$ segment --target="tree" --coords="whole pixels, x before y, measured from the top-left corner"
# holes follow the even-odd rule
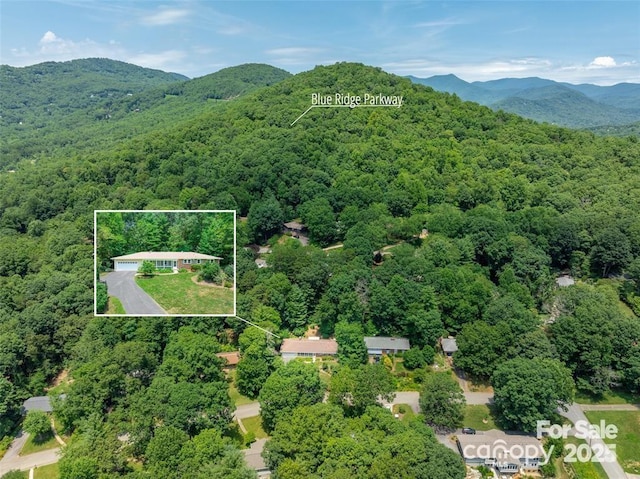
[[[304,332],[304,327],[308,319],[308,311],[305,297],[301,289],[297,285],[293,285],[287,297],[285,304],[285,312],[284,319],[289,329],[294,332],[295,335],[302,335]]]
[[[311,405],[322,401],[324,391],[319,375],[317,367],[312,364],[303,363],[298,361],[292,361],[277,369],[271,374],[262,387],[258,398],[260,403],[262,420],[265,431],[271,432],[281,418],[288,418],[296,407],[301,406]]]
[[[182,458],[180,453],[184,444],[188,441],[189,437],[181,430],[171,426],[161,426],[155,430],[154,435],[147,447],[145,455],[147,462],[146,467],[154,477],[163,477],[169,479],[183,477],[179,470]]]
[[[367,350],[364,341],[364,334],[361,326],[356,323],[349,323],[345,321],[341,321],[335,325],[335,337],[338,344],[338,357],[341,364],[352,366],[356,366],[365,363],[367,359]]]
[[[456,336],[458,350],[454,355],[454,363],[468,373],[480,377],[490,377],[499,363],[505,359],[509,346],[513,341],[513,335],[507,324],[502,321],[493,327],[482,321],[477,321],[465,325],[460,333]]]
[[[252,345],[243,352],[241,358],[236,367],[236,382],[238,389],[242,394],[252,398],[256,398],[265,382],[270,375],[274,368],[274,362],[275,358],[274,354],[264,349],[259,348],[258,345]]]
[[[493,376],[492,382],[494,389],[494,399],[497,411],[507,428],[521,430],[528,432],[536,430],[537,420],[547,420],[552,417],[558,407],[564,408],[574,400],[574,384],[569,370],[557,360],[549,359],[535,359],[517,358],[505,362],[498,366]]]
[[[427,375],[424,380],[423,388],[420,394],[420,407],[427,423],[437,428],[454,429],[462,425],[466,403],[463,392],[455,379],[448,373],[433,373]]]
[[[284,219],[283,210],[273,194],[269,194],[260,201],[253,202],[249,210],[247,222],[251,239],[257,242],[266,243],[267,239],[281,230]]]
[[[24,430],[38,438],[42,438],[43,437],[51,432],[51,426],[49,416],[45,412],[37,410],[30,410],[26,416],[23,425]]]
[[[311,240],[320,245],[325,246],[329,244],[334,240],[336,233],[336,222],[334,212],[328,200],[322,196],[308,201],[302,204],[299,209],[302,220],[308,228]]]
[[[156,268],[153,262],[148,260],[144,260],[138,269],[138,272],[143,274],[145,276],[152,276],[155,272]]]
[[[0,437],[8,435],[13,427],[14,421],[18,416],[18,405],[17,396],[13,385],[9,380],[2,376],[0,376]]]
[[[423,367],[426,363],[425,356],[422,350],[416,347],[412,347],[410,350],[406,351],[403,355],[403,364],[406,368],[411,370]]]
[[[631,250],[631,245],[627,236],[617,228],[611,227],[606,229],[594,238],[595,244],[591,252],[592,264],[600,269],[600,273],[602,277],[606,277],[612,272],[617,272],[623,269],[631,262],[633,258]]]
[[[348,366],[343,366],[331,377],[329,402],[333,404],[339,404],[350,414],[359,415],[369,406],[377,405],[379,398],[390,402],[395,394],[395,381],[392,375],[383,365],[379,364],[369,364],[352,368]]]
[[[99,313],[103,313],[107,311],[108,305],[108,293],[106,284],[101,282],[96,283],[96,311]]]

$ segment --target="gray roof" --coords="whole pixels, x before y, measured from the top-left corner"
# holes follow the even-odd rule
[[[384,337],[380,336],[378,337],[364,337],[364,341],[366,345],[367,349],[404,350],[410,350],[410,344],[409,340],[405,338],[393,337]]]
[[[523,458],[529,458],[544,457],[544,451],[541,443],[536,437],[513,434],[506,434],[500,431],[490,431],[490,432],[471,435],[461,434],[456,436],[460,451],[463,453],[465,459],[479,458],[484,459],[491,458],[495,458],[501,461],[512,461],[516,462]],[[521,453],[514,456],[508,453]]]
[[[559,286],[563,287],[570,286],[575,284],[575,280],[569,275],[560,275],[556,280],[556,284]]]
[[[23,406],[24,411],[27,412],[32,410],[36,410],[48,412],[52,412],[52,407],[49,396],[38,396],[36,397],[32,397],[24,401]]]
[[[35,410],[47,412],[52,412],[53,410],[50,398],[49,396],[35,396],[37,397],[32,397],[24,401],[22,408],[23,412],[25,413],[32,410]],[[67,396],[64,393],[59,396],[63,399]]]
[[[458,349],[457,345],[456,340],[455,338],[442,338],[441,341],[442,350],[446,353],[453,353],[457,351]]]

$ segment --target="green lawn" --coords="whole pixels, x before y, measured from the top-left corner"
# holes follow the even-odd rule
[[[573,468],[578,478],[583,479],[607,479],[608,477],[600,463],[596,462],[574,462],[566,464],[567,469]],[[565,444],[573,444],[577,446],[586,442],[582,439],[577,439],[574,437],[570,437],[565,440]],[[565,448],[565,453],[569,452]]]
[[[59,473],[58,464],[56,463],[54,464],[37,467],[34,471],[34,479],[59,479]]]
[[[241,420],[245,428],[248,432],[252,432],[255,434],[255,438],[259,439],[268,437],[267,433],[263,430],[262,425],[262,420],[260,415],[252,417],[246,418]]]
[[[624,391],[609,391],[600,396],[593,396],[583,392],[578,391],[575,398],[575,402],[581,404],[640,404],[640,396]]]
[[[126,312],[119,299],[115,297],[109,295],[108,300],[108,306],[107,310],[105,314],[126,314]]]
[[[219,287],[197,285],[192,280],[193,273],[187,272],[182,272],[178,274],[154,276],[149,278],[136,277],[137,284],[155,300],[168,314],[225,314],[232,315],[234,311],[234,293],[232,289]]]
[[[467,405],[465,408],[465,412],[463,424],[464,427],[470,427],[480,431],[486,431],[492,429],[499,429],[496,425],[493,411],[486,405]],[[486,420],[486,423],[483,421]]]
[[[416,416],[412,409],[410,405],[406,404],[395,404],[392,409],[392,413],[401,415],[401,419],[406,422]]]
[[[56,440],[52,433],[51,433],[44,437],[42,441],[36,441],[33,435],[29,435],[27,440],[20,453],[21,456],[27,455],[33,453],[45,450],[59,447],[60,445]]]
[[[255,401],[241,394],[238,390],[235,384],[235,375],[236,371],[232,369],[229,373],[230,384],[229,385],[229,393],[230,397],[236,406],[253,402]]]
[[[640,442],[640,412],[634,411],[588,411],[584,413],[592,424],[599,424],[602,419],[607,424],[612,424],[618,427],[618,436],[614,439],[605,439],[606,443],[616,445],[616,453],[619,462],[626,472],[636,474],[640,474],[640,454],[638,454]]]

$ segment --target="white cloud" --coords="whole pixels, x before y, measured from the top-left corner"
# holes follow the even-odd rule
[[[60,39],[52,32],[48,30],[43,36],[40,41],[40,44],[45,44],[54,42]]]
[[[596,57],[589,65],[590,67],[601,68],[606,68],[613,67],[617,66],[615,59],[609,56],[603,56],[599,57]]]
[[[152,14],[144,16],[142,19],[142,24],[153,26],[161,26],[174,24],[182,21],[192,13],[188,10],[182,9],[170,9],[166,8]]]
[[[315,48],[293,47],[289,47],[285,48],[279,48],[268,50],[265,53],[269,55],[280,56],[284,55],[287,56],[303,56],[317,53],[321,51],[321,49]]]
[[[610,85],[622,82],[636,82],[640,74],[640,63],[633,61],[618,63],[610,57],[599,57],[589,64],[565,64],[538,57],[526,57],[509,59],[489,59],[485,61],[469,62],[450,62],[442,61],[438,58],[409,59],[404,61],[386,63],[381,66],[388,71],[402,75],[413,75],[419,77],[426,77],[453,73],[466,81],[484,81],[507,77],[521,78],[534,76],[572,83],[590,83],[602,85]]]
[[[165,70],[174,70],[183,59],[187,57],[187,53],[183,51],[174,49],[156,53],[142,53],[129,56],[126,61],[144,67]]]

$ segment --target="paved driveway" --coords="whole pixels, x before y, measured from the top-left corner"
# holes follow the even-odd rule
[[[163,315],[167,314],[145,291],[136,284],[135,279],[135,272],[111,272],[103,276],[108,286],[108,294],[117,297],[121,302],[127,314],[136,315]]]
[[[0,461],[0,476],[11,470],[28,470],[34,467],[51,464],[57,462],[59,458],[59,448],[51,449],[23,456],[19,456],[20,451],[26,442],[29,434],[23,431],[16,437],[9,447],[4,456]]]

